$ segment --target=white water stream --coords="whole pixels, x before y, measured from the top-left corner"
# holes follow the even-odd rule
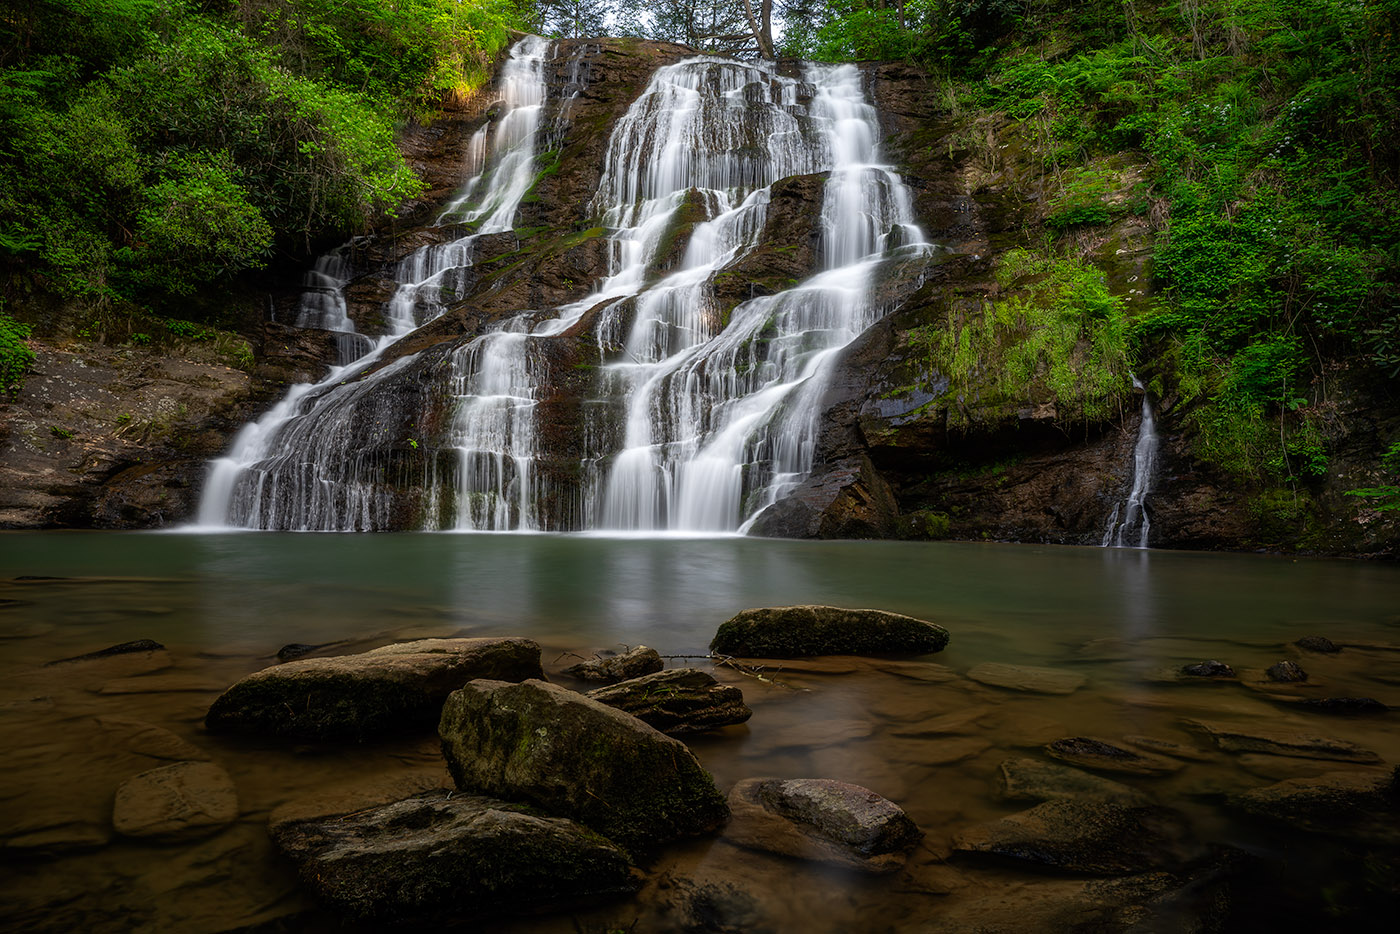
[[[1133,384],[1143,395],[1140,428],[1134,452],[1132,481],[1127,499],[1115,507],[1109,518],[1102,543],[1103,547],[1132,547],[1143,549],[1149,546],[1150,516],[1145,507],[1155,469],[1158,442],[1153,411],[1143,384],[1134,376]]]
[[[739,531],[811,471],[822,396],[838,352],[886,312],[869,298],[878,264],[894,255],[927,252],[905,186],[880,157],[877,119],[854,66],[808,66],[800,80],[777,75],[771,66],[700,57],[660,68],[611,133],[602,177],[590,210],[607,231],[608,274],[586,299],[556,309],[522,312],[453,351],[440,364],[450,420],[435,442],[435,454],[455,449],[456,470],[442,469],[439,456],[422,475],[417,527],[495,530],[579,529]],[[412,358],[404,358],[361,380],[341,371],[315,387],[300,389],[245,433],[211,479],[200,522],[260,528],[359,529],[398,527],[394,493],[385,486],[392,465],[365,443],[366,419],[395,420],[382,406],[401,405],[415,393],[384,391]],[[545,103],[544,42],[530,38],[517,45],[503,75],[504,110],[477,175],[441,219],[477,223],[477,234],[510,230],[518,204],[535,178],[534,156]],[[817,273],[802,283],[725,309],[715,295],[716,276],[759,246],[775,181],[824,172]],[[404,262],[386,316],[400,334],[440,313],[457,293],[443,283],[472,260],[472,237],[415,253]],[[603,354],[568,452],[539,419],[552,385],[551,351],[577,336],[581,327]]]

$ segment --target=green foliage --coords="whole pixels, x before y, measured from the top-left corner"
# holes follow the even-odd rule
[[[932,369],[947,375],[952,393],[987,404],[1017,405],[1055,403],[1060,421],[1101,421],[1117,411],[1131,389],[1128,331],[1120,300],[1111,294],[1100,272],[1079,260],[1036,254],[1017,249],[1005,254],[997,271],[1005,297],[964,320],[950,314],[944,327],[928,327],[915,337],[924,344]]]
[[[1368,501],[1370,506],[1379,512],[1400,511],[1400,440],[1392,443],[1380,459],[1380,465],[1386,476],[1396,481],[1373,487],[1348,490],[1346,495],[1363,498]]]
[[[30,326],[12,318],[0,302],[0,396],[16,394],[22,386],[24,378],[35,359],[35,354],[26,342],[31,332]]]

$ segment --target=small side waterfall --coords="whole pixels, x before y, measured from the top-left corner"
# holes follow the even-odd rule
[[[1132,383],[1143,395],[1140,428],[1134,451],[1132,483],[1127,499],[1116,506],[1110,516],[1101,546],[1147,548],[1149,544],[1150,516],[1145,506],[1155,468],[1158,442],[1152,405],[1143,385],[1135,376]]]

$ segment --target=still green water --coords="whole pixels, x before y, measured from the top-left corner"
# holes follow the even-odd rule
[[[1185,813],[1202,841],[1286,855],[1286,841],[1237,820],[1220,802],[1234,792],[1356,765],[1288,757],[1227,755],[1186,726],[1195,717],[1323,733],[1376,751],[1376,773],[1400,760],[1399,714],[1344,719],[1300,711],[1245,685],[1179,684],[1170,675],[1184,663],[1220,658],[1249,679],[1283,657],[1303,663],[1319,696],[1367,696],[1400,707],[1400,567],[1277,557],[1004,545],[786,542],[731,538],[631,538],[501,535],[137,534],[21,533],[0,535],[0,752],[11,765],[0,782],[0,846],[21,870],[0,885],[0,924],[16,930],[219,931],[272,922],[313,931],[335,923],[310,910],[290,868],[271,849],[264,826],[272,809],[346,779],[437,779],[443,772],[434,737],[412,737],[358,748],[309,751],[209,736],[200,720],[221,687],[268,664],[284,643],[338,643],[331,654],[429,635],[522,635],[540,640],[551,678],[580,655],[644,643],[669,656],[701,655],[719,623],[745,607],[802,603],[884,608],[940,622],[953,633],[947,651],[919,662],[843,659],[767,664],[764,681],[719,667],[715,675],[744,689],[753,720],[690,743],[722,789],[747,776],[830,777],[866,785],[901,804],[927,833],[924,844],[896,879],[848,879],[713,840],[680,846],[652,867],[652,878],[743,889],[758,931],[1055,930],[1053,906],[1079,903],[1083,884],[1007,868],[968,867],[950,852],[960,830],[1029,807],[998,794],[997,770],[1009,757],[1043,757],[1043,744],[1066,736],[1146,735],[1191,747],[1197,756],[1165,778],[1112,776]],[[115,785],[154,763],[131,753],[130,722],[155,725],[209,753],[234,775],[242,817],[221,834],[184,845],[154,846],[113,836],[109,819]],[[684,884],[651,885],[630,904],[501,924],[517,931],[684,930],[688,922],[674,903]],[[1007,690],[966,676],[988,662],[1048,667],[1083,676],[1085,686],[1066,696]],[[155,670],[130,670],[117,661],[44,669],[44,663],[141,637],[164,643],[169,657]],[[1348,646],[1337,656],[1302,655],[1290,642],[1317,633]],[[1362,894],[1349,922],[1364,928],[1368,902]]]

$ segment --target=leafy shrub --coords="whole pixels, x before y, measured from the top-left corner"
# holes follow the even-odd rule
[[[22,386],[24,377],[35,360],[35,354],[26,342],[31,330],[29,325],[16,321],[0,306],[0,395],[12,395],[17,393]]]

